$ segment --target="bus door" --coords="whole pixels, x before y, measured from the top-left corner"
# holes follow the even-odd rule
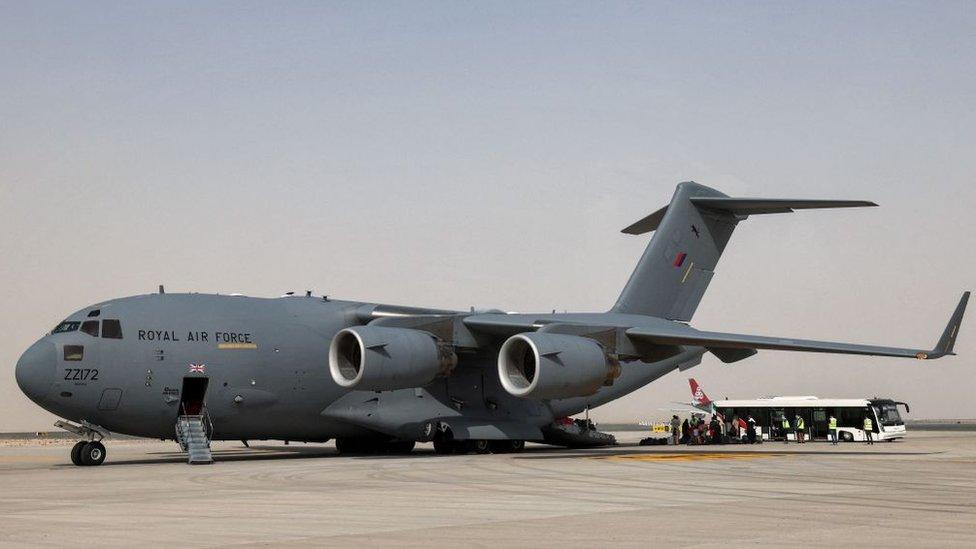
[[[770,410],[771,428],[772,426],[770,440],[787,440],[788,434],[788,430],[783,428],[783,421],[786,416],[786,410],[782,408],[774,408]]]
[[[826,410],[823,408],[813,409],[812,417],[812,421],[810,422],[809,435],[810,440],[827,440],[828,428],[828,419]]]

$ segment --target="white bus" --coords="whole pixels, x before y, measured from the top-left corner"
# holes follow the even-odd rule
[[[784,415],[788,418],[791,426],[795,427],[795,417],[799,414],[804,420],[806,427],[807,440],[828,440],[828,421],[830,414],[837,418],[838,440],[850,442],[867,440],[862,425],[866,416],[872,420],[874,441],[894,440],[905,437],[906,429],[898,410],[899,405],[904,406],[907,414],[909,409],[906,403],[881,398],[867,399],[823,399],[813,396],[777,397],[750,400],[715,400],[710,403],[728,422],[737,417],[746,420],[750,414],[757,422],[757,436],[761,436],[762,440],[795,440],[794,430],[784,433],[781,426]]]

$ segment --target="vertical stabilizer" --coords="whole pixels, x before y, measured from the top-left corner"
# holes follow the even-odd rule
[[[696,407],[703,409],[711,410],[712,402],[710,398],[705,394],[703,390],[694,378],[689,378],[689,382],[692,396],[692,404]]]
[[[656,231],[628,282],[611,311],[660,317],[680,321],[690,321],[711,279],[718,261],[737,223],[751,215],[785,213],[806,209],[841,208],[878,206],[873,202],[858,200],[732,198],[714,189],[692,182],[679,183],[669,205],[658,210],[621,231],[628,234],[640,234]],[[944,346],[951,351],[951,341]]]
[[[737,223],[737,215],[728,211],[698,208],[690,199],[698,197],[727,197],[723,193],[693,182],[685,182],[679,184],[669,205],[623,230],[627,234],[640,234],[652,230],[656,231],[612,310],[616,312],[648,315],[682,321],[690,320],[703,296],[714,272],[715,267]]]

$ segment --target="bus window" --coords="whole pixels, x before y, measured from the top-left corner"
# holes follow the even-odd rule
[[[838,410],[838,423],[839,427],[862,429],[863,427],[863,420],[866,410],[865,408],[845,407],[836,409]]]
[[[878,415],[878,419],[882,425],[889,426],[898,425],[902,425],[903,423],[895,403],[883,403],[877,405],[875,409]]]

